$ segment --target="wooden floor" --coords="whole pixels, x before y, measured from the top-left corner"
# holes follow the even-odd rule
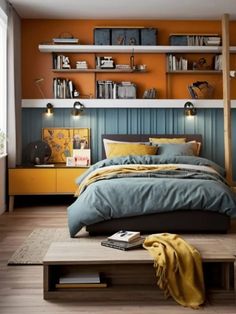
[[[67,227],[66,206],[51,206],[27,207],[22,207],[16,208],[12,214],[6,213],[0,217],[0,314],[11,314],[48,313],[52,314],[65,313],[92,313],[96,314],[105,312],[111,314],[123,313],[136,314],[142,313],[149,314],[173,314],[171,313],[181,314],[196,313],[196,310],[182,307],[171,300],[164,300],[160,297],[160,303],[147,305],[134,303],[122,303],[112,304],[108,301],[94,304],[85,304],[77,302],[47,301],[43,300],[43,281],[42,266],[7,266],[7,261],[15,250],[19,247],[28,235],[32,232],[34,228],[43,227]],[[231,314],[236,313],[236,299],[233,292],[219,292],[208,296],[207,304],[197,312],[206,313]],[[231,233],[236,233],[236,221],[234,221],[231,228]]]

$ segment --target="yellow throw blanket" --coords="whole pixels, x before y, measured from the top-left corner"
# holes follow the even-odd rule
[[[79,196],[85,189],[90,184],[99,180],[109,179],[113,176],[121,174],[136,173],[140,173],[156,171],[167,170],[174,170],[178,168],[176,165],[170,165],[166,164],[160,165],[148,165],[133,164],[129,165],[119,165],[109,166],[102,168],[97,169],[90,173],[83,181],[79,186],[75,193],[75,196]]]
[[[174,298],[176,302],[184,306],[187,306],[193,308],[197,308],[204,303],[205,297],[204,280],[203,276],[202,263],[200,253],[183,239],[175,234],[163,233],[161,234],[156,234],[148,236],[143,243],[143,247],[148,250],[154,261],[154,266],[156,269],[157,285],[164,291],[166,298],[170,295]]]

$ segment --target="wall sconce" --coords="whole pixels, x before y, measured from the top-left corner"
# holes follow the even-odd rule
[[[46,107],[46,111],[45,112],[47,116],[51,116],[53,113],[53,105],[51,103],[47,103]]]
[[[74,104],[71,114],[75,117],[79,117],[84,110],[84,105],[78,101],[77,100]]]
[[[189,116],[193,116],[197,114],[197,111],[193,104],[190,102],[186,102],[184,106],[184,115]]]

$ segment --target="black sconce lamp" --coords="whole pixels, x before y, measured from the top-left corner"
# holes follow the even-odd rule
[[[193,104],[190,102],[186,102],[184,106],[184,115],[189,116],[193,116],[197,114],[197,111]]]
[[[81,114],[84,110],[84,105],[78,101],[77,100],[74,104],[72,111],[73,112],[71,112],[74,117],[77,117],[81,115]]]
[[[49,116],[53,114],[53,105],[51,103],[47,103],[46,108],[46,112],[45,110],[46,114],[47,115]]]

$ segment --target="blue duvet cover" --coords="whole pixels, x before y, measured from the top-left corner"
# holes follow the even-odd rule
[[[204,210],[215,211],[236,217],[236,197],[224,180],[224,169],[207,159],[190,156],[182,156],[168,157],[158,156],[131,156],[102,160],[95,164],[85,173],[76,180],[79,187],[78,196],[74,203],[68,207],[68,222],[70,234],[73,238],[80,230],[84,226],[110,219],[157,213],[168,211],[185,210]]]

